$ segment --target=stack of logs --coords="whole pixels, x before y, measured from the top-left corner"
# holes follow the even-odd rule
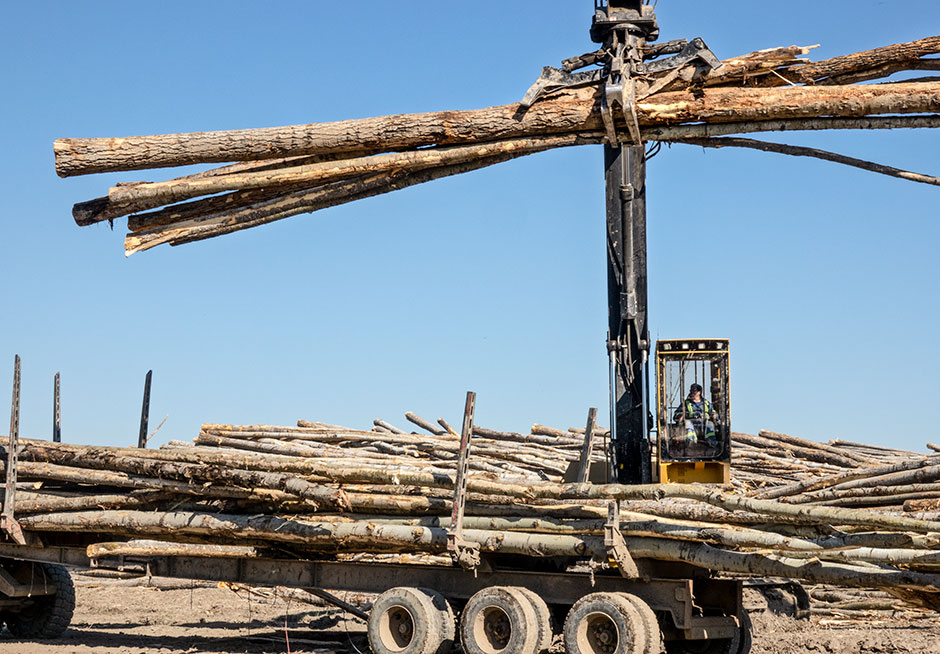
[[[609,500],[623,500],[620,527],[634,558],[683,561],[724,574],[779,577],[843,587],[877,588],[922,608],[940,608],[940,514],[919,511],[937,492],[940,458],[836,441],[825,445],[770,432],[735,435],[735,489],[694,485],[628,485],[563,483],[558,480],[569,463],[577,459],[582,438],[576,429],[562,431],[535,426],[531,435],[476,428],[472,444],[464,538],[479,544],[483,552],[606,560],[602,534]],[[443,420],[437,425],[409,415],[427,434],[408,433],[381,420],[369,431],[303,421],[296,427],[206,425],[194,443],[175,442],[159,449],[95,447],[22,439],[16,512],[26,532],[82,532],[97,542],[89,547],[89,555],[198,553],[205,556],[262,556],[276,548],[278,556],[362,558],[405,553],[445,562],[458,436]],[[603,459],[603,429],[593,457]]]
[[[79,225],[88,225],[129,215],[125,249],[127,255],[166,243],[177,245],[213,237],[477,169],[548,149],[613,142],[602,119],[604,85],[596,73],[590,83],[548,90],[531,105],[518,103],[475,110],[388,116],[327,123],[245,130],[115,138],[60,139],[55,142],[56,172],[61,176],[214,163],[228,165],[163,181],[130,181],[111,187],[106,196],[75,204],[72,215]],[[811,156],[923,183],[940,184],[939,179],[813,149],[726,136],[733,134],[794,130],[929,128],[940,127],[940,84],[935,76],[882,84],[859,84],[903,71],[940,71],[940,37],[935,36],[813,63],[804,58],[811,47],[772,48],[725,60],[714,70],[695,62],[638,76],[635,91],[635,123],[619,115],[616,131],[622,140],[633,131],[642,142],[677,142],[709,147],[743,147],[798,156]]]

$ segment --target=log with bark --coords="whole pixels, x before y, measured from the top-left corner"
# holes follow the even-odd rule
[[[56,171],[63,176],[198,164],[235,163],[169,180],[124,182],[112,187],[107,196],[74,205],[73,216],[81,226],[130,214],[125,250],[128,255],[164,243],[175,245],[205,239],[456,174],[460,174],[549,149],[609,142],[600,111],[603,88],[598,84],[547,93],[529,106],[518,103],[466,111],[447,111],[248,130],[87,139],[60,139],[55,142]],[[940,126],[940,83],[931,79],[882,84],[858,84],[904,71],[937,69],[940,37],[931,37],[813,63],[804,58],[810,47],[772,48],[728,59],[707,74],[694,64],[639,79],[635,107],[643,141],[677,142],[714,147],[746,147],[799,156],[812,156],[920,182],[939,184],[937,177],[886,167],[832,153],[748,139],[716,139],[727,135],[791,130],[933,128]],[[622,115],[617,130],[622,140],[628,132]],[[837,458],[834,445],[820,449]]]
[[[538,557],[561,556],[575,562],[601,556],[608,501],[623,499],[620,528],[637,560],[686,561],[722,574],[778,576],[845,587],[878,587],[919,606],[936,607],[940,573],[940,520],[937,515],[845,508],[857,501],[932,495],[935,458],[922,455],[885,465],[863,445],[825,444],[772,432],[754,436],[736,434],[734,476],[748,475],[736,490],[694,485],[563,484],[557,472],[563,462],[576,464],[583,441],[576,427],[564,430],[535,425],[529,435],[478,427],[472,441],[465,533],[486,552]],[[456,436],[446,429],[409,412],[405,418],[423,431],[410,433],[386,420],[376,419],[372,431],[301,420],[297,426],[255,425],[205,425],[193,444],[180,442],[160,449],[94,447],[24,439],[20,463],[20,521],[28,533],[82,532],[106,539],[88,551],[98,557],[130,552],[139,555],[258,556],[270,549],[303,557],[338,556],[361,558],[416,555],[429,564],[442,565],[454,482]],[[788,483],[795,467],[816,482]],[[768,498],[761,487],[782,488],[781,501]],[[898,460],[904,453],[885,451],[881,453]],[[602,447],[593,454],[603,460]],[[540,463],[555,464],[539,471]]]

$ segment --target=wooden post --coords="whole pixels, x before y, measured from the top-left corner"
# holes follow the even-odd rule
[[[459,540],[461,533],[465,507],[469,461],[470,438],[472,434],[475,405],[475,393],[468,390],[465,407],[455,485],[455,494],[452,513],[451,531]]]
[[[145,380],[141,414],[138,448],[146,448],[147,442],[149,422],[149,411],[152,376],[152,369],[146,375]]]
[[[596,408],[590,408],[587,420],[582,448],[579,461],[579,465],[577,479],[578,483],[586,483],[589,478],[592,450],[593,452],[593,439],[595,427],[597,410]]]
[[[0,515],[0,527],[17,543],[24,545],[25,539],[21,528],[14,516],[18,453],[21,371],[21,360],[19,355],[15,355],[14,368],[14,376],[11,407],[11,419],[7,451],[6,472],[6,480],[2,511]]]
[[[61,442],[60,390],[60,373],[56,372],[54,379],[54,417],[52,438],[53,442]]]

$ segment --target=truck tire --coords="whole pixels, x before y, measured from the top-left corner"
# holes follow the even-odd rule
[[[619,593],[594,593],[583,597],[571,608],[565,621],[564,630],[565,649],[568,654],[633,654],[647,651],[648,643],[647,631],[640,613],[628,599]]]
[[[493,586],[483,589],[471,597],[461,615],[461,643],[466,654],[495,654],[502,652],[517,654],[536,654],[540,646],[539,620],[533,605],[521,588]]]
[[[373,604],[367,624],[367,632],[369,643],[374,654],[445,654],[452,649],[456,629],[453,611],[445,599],[438,593],[429,589],[405,587],[396,587],[383,592]]]
[[[646,602],[639,597],[631,594],[624,593],[620,594],[627,599],[637,610],[645,628],[647,640],[647,646],[645,650],[645,654],[661,654],[664,650],[662,634],[658,621],[654,612]]]
[[[551,612],[545,601],[537,594],[533,591],[527,588],[519,587],[519,589],[532,605],[534,609],[537,622],[538,636],[538,652],[548,651],[551,647],[554,636]]]
[[[36,638],[50,639],[60,637],[69,625],[75,608],[75,595],[73,582],[68,570],[60,565],[42,563],[36,565],[36,574],[44,574],[46,581],[56,589],[55,594],[34,597],[31,604],[18,612],[5,612],[3,618],[10,633],[17,638],[31,639]]]
[[[734,654],[750,654],[752,647],[752,624],[749,615],[747,611],[742,611],[741,623],[740,627],[738,640],[736,649]]]

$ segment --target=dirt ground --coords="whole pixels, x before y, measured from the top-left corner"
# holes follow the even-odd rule
[[[0,654],[199,654],[340,652],[354,654],[357,647],[365,653],[364,625],[353,617],[346,621],[333,610],[281,600],[251,599],[222,588],[163,589],[109,586],[77,587],[77,609],[70,628],[60,640],[28,643],[14,641],[5,630],[0,636]],[[940,653],[940,625],[933,619],[906,622],[858,620],[855,624],[825,624],[831,620],[798,621],[776,615],[754,615],[755,635],[752,654],[845,654]]]

